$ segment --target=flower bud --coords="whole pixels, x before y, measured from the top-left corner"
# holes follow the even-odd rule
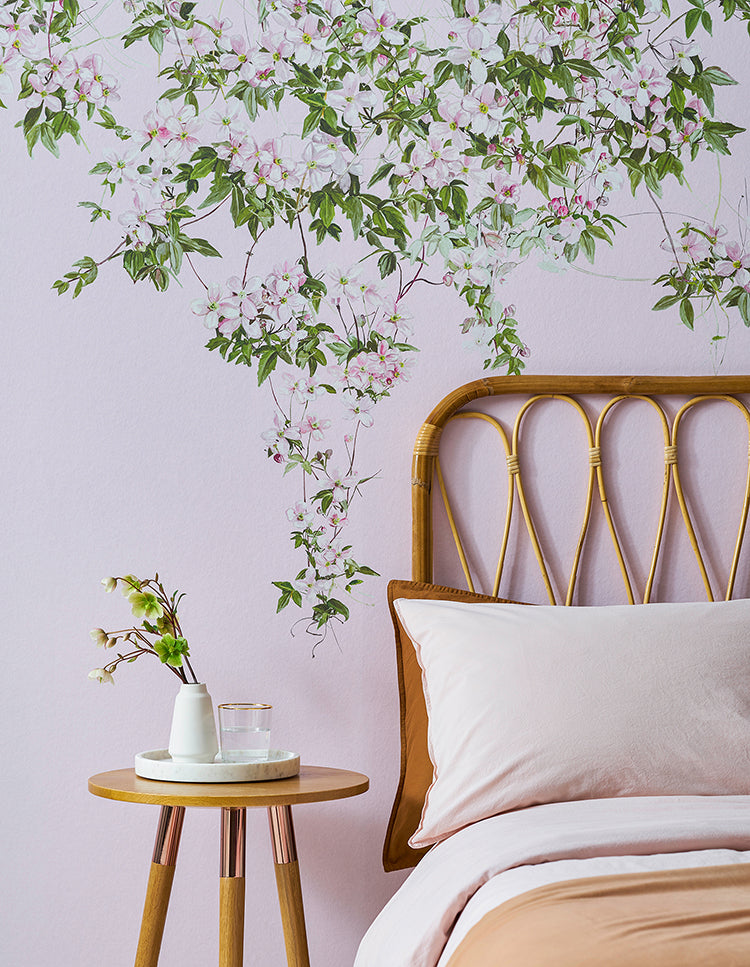
[[[117,585],[117,580],[113,577],[106,577],[101,580],[101,583],[104,587],[105,591],[109,593],[115,589]]]
[[[90,636],[95,642],[97,646],[106,647],[109,635],[101,628],[95,628],[90,631]]]
[[[88,676],[90,679],[98,681],[103,684],[108,683],[114,684],[114,679],[112,674],[103,668],[96,668],[89,672]]]

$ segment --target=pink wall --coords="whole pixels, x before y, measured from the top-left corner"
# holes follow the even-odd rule
[[[328,639],[311,659],[311,643],[302,632],[290,636],[291,611],[276,616],[272,578],[297,572],[297,560],[288,544],[280,494],[288,485],[264,456],[258,433],[269,423],[252,375],[204,350],[205,332],[186,307],[197,292],[175,286],[161,297],[113,272],[74,302],[51,291],[50,283],[93,243],[87,215],[75,203],[91,194],[86,152],[67,147],[61,162],[38,150],[32,163],[8,115],[0,114],[4,194],[0,272],[3,295],[3,567],[5,700],[3,777],[6,881],[0,959],[7,964],[122,965],[132,962],[157,814],[156,808],[102,801],[87,794],[86,779],[91,773],[129,766],[134,752],[166,745],[173,688],[171,677],[141,663],[123,671],[113,689],[87,682],[86,673],[98,660],[88,628],[126,618],[119,596],[105,597],[98,580],[109,573],[154,571],[188,593],[183,612],[197,665],[216,701],[251,698],[275,703],[274,744],[301,752],[304,762],[362,770],[371,777],[371,792],[354,800],[300,807],[295,814],[313,964],[349,966],[363,931],[404,877],[381,872],[379,855],[398,771],[396,680],[384,591],[387,578],[409,576],[409,456],[416,431],[432,405],[454,386],[481,375],[481,357],[462,351],[452,304],[426,290],[413,303],[421,352],[413,379],[385,404],[363,443],[363,466],[382,472],[359,507],[351,538],[382,577],[368,583],[337,643]],[[530,269],[508,286],[530,347],[529,372],[710,374],[710,322],[689,333],[672,313],[651,314],[655,293],[649,286],[582,274],[550,275]],[[218,813],[189,811],[163,948],[163,967],[214,962],[217,937]],[[264,814],[249,816],[247,962],[280,967],[285,960]],[[639,277],[651,274],[661,234],[655,218],[638,218],[597,272]],[[746,76],[747,40],[737,25],[720,40],[714,60],[736,76]],[[735,204],[742,191],[748,139],[744,134],[722,166],[725,197]],[[750,334],[738,322],[729,337],[721,373],[750,372]],[[691,180],[698,202],[711,209],[716,171],[706,162]],[[722,91],[732,121],[750,123],[743,86]],[[642,203],[623,198],[624,210],[642,211]]]

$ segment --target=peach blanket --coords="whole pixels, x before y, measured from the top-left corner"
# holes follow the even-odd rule
[[[495,816],[463,829],[429,851],[372,924],[360,946],[354,967],[446,967],[469,933],[488,913],[520,895],[551,883],[592,877],[750,864],[750,797],[639,797],[545,804]],[[508,961],[508,967],[528,967],[526,959]],[[742,961],[743,967],[750,965],[749,956]],[[493,966],[502,964],[498,959],[488,962]]]
[[[499,965],[534,967],[630,967],[647,964],[651,967],[744,967],[750,963],[750,863],[721,866],[605,876],[548,884],[506,902],[483,917],[469,932],[448,961],[448,967],[487,967]]]

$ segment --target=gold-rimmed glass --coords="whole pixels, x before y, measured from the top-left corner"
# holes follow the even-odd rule
[[[257,762],[267,760],[270,746],[270,737],[272,706],[264,703],[223,703],[218,706],[220,733],[221,759],[225,762]]]

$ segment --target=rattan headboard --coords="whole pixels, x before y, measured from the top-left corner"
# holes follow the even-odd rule
[[[412,580],[442,585],[440,596],[463,584],[469,591],[540,604],[601,604],[693,599],[705,595],[710,599],[750,596],[750,563],[742,553],[750,498],[750,376],[688,377],[526,376],[484,378],[457,388],[433,409],[418,434],[412,457]],[[401,713],[401,775],[384,848],[384,867],[391,870],[415,865],[424,851],[413,851],[406,842],[416,827],[432,772],[427,749],[427,721],[419,667],[409,642],[402,642],[395,616]],[[572,545],[555,556],[544,542],[550,529],[541,514],[536,489],[540,476],[556,477],[559,467],[527,446],[527,426],[546,405],[571,414],[583,493],[575,496],[577,509],[565,510],[567,532]],[[448,487],[439,455],[442,441],[448,450],[469,424],[488,430],[496,452],[492,465],[474,456],[474,439],[462,454],[469,486],[480,484],[504,504],[491,523],[481,516],[479,539],[494,544],[492,563],[484,567],[482,587],[476,587],[478,541],[464,537],[467,518],[453,479]],[[635,507],[642,538],[650,545],[634,562],[632,531],[619,513],[618,477],[633,482],[639,475],[648,463],[657,494]],[[629,400],[650,424],[641,448],[624,460],[619,459],[621,413],[629,411]],[[600,567],[591,565],[591,530],[606,548],[606,566],[614,573],[602,600],[589,601],[580,586],[598,587]],[[697,500],[693,490],[696,479],[716,482],[717,473],[731,484],[731,496]],[[536,598],[513,586],[518,572],[534,572],[541,591]],[[388,594],[395,596],[433,596],[434,589],[393,582]],[[714,540],[705,520],[707,507],[724,515],[721,541]],[[665,564],[672,544],[683,542],[677,564]],[[435,538],[436,515],[452,537]],[[726,432],[716,413],[728,411],[733,425]],[[452,557],[453,572],[446,574],[441,557]],[[702,439],[692,433],[703,420]],[[718,470],[718,460],[727,458],[726,470]],[[702,460],[699,473],[690,469]]]
[[[442,431],[452,420],[481,420],[497,429],[505,455],[508,478],[507,504],[502,539],[493,586],[485,590],[493,595],[504,594],[502,585],[510,528],[515,508],[519,507],[546,590],[547,603],[573,603],[581,556],[595,501],[600,500],[629,603],[650,600],[662,548],[667,509],[670,499],[676,498],[708,599],[732,597],[750,502],[750,463],[745,459],[744,493],[726,584],[719,589],[713,587],[683,488],[679,455],[680,431],[687,414],[697,406],[710,400],[727,403],[743,416],[750,441],[750,411],[741,397],[750,393],[750,376],[672,377],[517,376],[488,378],[469,383],[450,394],[433,410],[419,431],[414,449],[412,480],[412,579],[429,582],[433,575],[433,520],[432,483],[438,481],[468,589],[475,590],[470,570],[443,479],[438,453]],[[588,446],[589,469],[582,523],[574,551],[565,595],[555,595],[524,487],[522,423],[533,406],[546,399],[562,400],[575,409],[581,421]],[[640,594],[635,593],[608,499],[603,444],[610,415],[622,402],[638,399],[651,407],[661,427],[664,465],[660,511],[645,586]],[[488,413],[464,409],[468,404],[485,396],[520,396],[516,418],[506,427]],[[671,398],[674,402],[671,413],[664,402]]]

